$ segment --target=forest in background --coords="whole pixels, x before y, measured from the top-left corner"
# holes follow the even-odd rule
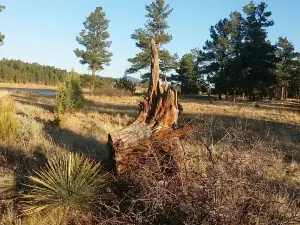
[[[226,100],[235,100],[237,96],[248,96],[248,100],[258,100],[266,97],[273,99],[300,98],[300,55],[295,49],[293,43],[289,41],[287,37],[279,37],[277,43],[272,43],[268,38],[268,29],[275,25],[272,14],[268,9],[268,5],[263,2],[256,4],[252,1],[243,7],[242,12],[236,11],[230,13],[228,18],[221,19],[209,29],[210,37],[204,44],[202,48],[196,48],[185,54],[181,58],[163,47],[174,39],[171,34],[167,33],[169,26],[167,19],[172,12],[172,8],[165,8],[162,0],[158,5],[159,10],[155,12],[147,9],[148,13],[147,17],[152,19],[152,23],[146,23],[144,28],[137,29],[130,37],[136,41],[136,46],[141,50],[132,58],[128,59],[130,66],[125,72],[125,76],[139,72],[144,82],[149,81],[151,60],[150,37],[154,37],[159,46],[160,78],[166,78],[175,86],[180,86],[181,94],[197,94],[202,93],[219,95],[219,100],[224,94]],[[109,50],[111,43],[108,31],[109,23],[101,7],[98,7],[95,12],[88,17],[83,29],[75,39],[87,50],[75,49],[74,53],[80,58],[80,63],[87,66],[92,72],[92,76],[86,75],[79,76],[83,87],[99,88],[112,83],[116,79],[96,76],[96,73],[104,69],[104,65],[109,67],[112,54]],[[0,82],[13,83],[30,83],[50,85],[56,85],[64,79],[68,71],[49,66],[43,66],[36,63],[25,63],[19,60],[12,60],[2,59],[0,63]],[[97,27],[98,22],[104,27],[100,32],[102,39],[93,38],[93,32]],[[96,55],[92,52],[103,52],[103,56]],[[3,43],[4,36],[0,39]],[[100,21],[94,20],[99,17]]]
[[[5,83],[28,83],[46,85],[57,85],[64,80],[68,72],[64,70],[51,66],[47,66],[41,65],[37,63],[30,63],[24,62],[20,60],[16,60],[2,59],[0,62],[0,82]],[[115,81],[115,79],[111,78],[102,77],[96,76],[95,85],[97,87],[107,86],[108,85]],[[92,82],[92,76],[85,74],[81,74],[80,79],[82,87],[90,87]]]

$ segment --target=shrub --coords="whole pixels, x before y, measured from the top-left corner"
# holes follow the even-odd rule
[[[29,194],[24,195],[25,202],[24,211],[25,214],[41,213],[44,215],[51,215],[59,213],[56,218],[70,218],[71,214],[74,217],[77,213],[84,214],[84,209],[88,210],[99,198],[100,194],[104,192],[104,189],[107,182],[107,176],[103,173],[99,163],[96,164],[74,153],[59,156],[49,160],[45,168],[28,177],[33,184],[31,185],[25,185],[32,189]]]
[[[80,82],[82,87],[88,88],[92,86],[93,80],[94,79],[94,87],[97,88],[101,88],[106,87],[110,85],[114,82],[114,79],[112,78],[106,77],[102,77],[96,76],[95,79],[93,76],[85,74],[81,74],[83,75],[80,75]]]
[[[2,101],[0,101],[0,139],[5,140],[10,140],[17,136],[18,130],[18,124],[16,119],[15,116],[14,102],[11,100],[10,100],[6,102]]]
[[[43,131],[43,124],[37,121],[33,118],[29,116],[23,116],[19,118],[19,127],[18,136],[21,141],[25,142],[32,141],[40,139]]]
[[[117,88],[122,89],[126,91],[128,91],[133,95],[135,94],[136,88],[136,84],[130,81],[124,77],[124,78],[117,80],[115,86]]]
[[[67,111],[76,111],[84,107],[84,98],[83,93],[81,89],[80,83],[80,79],[76,73],[72,71],[67,75],[66,79],[60,86],[56,94],[56,110],[58,114],[62,114],[66,112]]]
[[[128,96],[132,95],[123,89],[121,89],[113,87],[107,86],[108,87],[98,88],[95,89],[93,94],[96,96],[116,96],[120,97],[124,96]]]

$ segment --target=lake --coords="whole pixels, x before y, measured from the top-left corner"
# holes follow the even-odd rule
[[[0,92],[1,90],[4,91],[12,92],[27,93],[33,93],[43,95],[50,96],[54,96],[56,94],[56,90],[46,89],[38,89],[22,88],[12,88],[0,87]]]

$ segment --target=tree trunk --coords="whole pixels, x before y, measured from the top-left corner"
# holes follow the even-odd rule
[[[108,134],[108,146],[112,164],[111,168],[117,173],[121,173],[129,169],[134,164],[136,159],[142,157],[146,157],[151,153],[147,147],[142,149],[143,144],[149,140],[159,136],[163,137],[166,134],[171,133],[173,125],[177,124],[178,116],[179,112],[178,107],[177,92],[168,87],[166,79],[163,86],[160,85],[159,78],[159,48],[154,39],[151,42],[152,47],[151,62],[151,77],[148,92],[148,97],[143,100],[139,105],[140,109],[140,114],[132,124],[121,130]]]
[[[92,69],[92,77],[91,81],[92,81],[90,89],[90,96],[93,96],[94,92],[94,89],[96,77],[96,71],[94,67]]]
[[[208,93],[208,97],[212,96],[211,95],[211,88],[209,86]]]
[[[254,89],[251,87],[249,89],[249,101],[251,102],[255,101]]]
[[[221,102],[222,99],[222,95],[223,94],[219,93],[218,98]]]
[[[236,102],[236,89],[234,87],[233,94],[233,102]]]
[[[281,91],[281,100],[284,100],[285,98],[285,88],[286,87],[282,86]]]

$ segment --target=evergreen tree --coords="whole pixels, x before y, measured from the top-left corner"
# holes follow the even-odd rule
[[[267,28],[274,25],[274,21],[268,18],[273,14],[269,11],[266,11],[267,7],[266,3],[263,2],[256,6],[252,0],[248,5],[245,6],[243,10],[246,15],[245,22],[245,41],[243,49],[244,74],[245,76],[244,78],[247,82],[250,100],[254,100],[256,94],[260,94],[261,95],[265,95],[268,88],[276,82],[276,76],[275,72],[276,64],[275,47],[267,40]]]
[[[0,31],[0,45],[3,45],[3,42],[5,37]],[[1,5],[0,6],[0,12],[2,12],[5,8],[5,6]]]
[[[181,58],[179,67],[176,71],[178,74],[178,79],[181,83],[181,92],[184,94],[198,94],[199,92],[199,87],[197,81],[197,77],[195,63],[195,58],[194,56],[191,52],[190,54],[186,54]]]
[[[76,111],[82,109],[84,106],[84,96],[81,88],[80,81],[78,74],[73,70],[66,76],[65,82],[61,83],[59,88],[56,93],[55,104],[56,102],[56,110],[59,115],[64,113],[68,111]]]
[[[294,97],[298,99],[300,99],[300,54],[298,53],[297,52],[297,57],[294,61],[294,65],[293,68],[294,68],[291,79],[289,87],[289,93]]]
[[[213,75],[210,80],[215,86],[216,91],[219,93],[219,99],[222,93],[228,94],[230,87],[229,78],[230,80],[229,73],[229,63],[230,51],[229,47],[230,23],[228,19],[224,19],[219,21],[216,25],[210,28],[210,32],[211,40],[208,40],[205,45],[204,48],[207,54],[207,60],[211,62],[207,67],[208,73]]]
[[[240,13],[236,11],[230,14],[229,28],[231,30],[229,31],[230,35],[229,40],[229,49],[230,53],[229,58],[229,66],[228,64],[230,76],[229,81],[229,86],[231,90],[232,88],[233,94],[233,101],[237,100],[236,99],[236,92],[238,88],[241,90],[242,82],[243,82],[242,77],[243,63],[241,53],[242,55],[242,51],[244,36],[244,20],[242,17],[241,13]]]
[[[77,57],[81,58],[80,62],[83,64],[88,64],[89,68],[92,72],[93,81],[91,88],[91,92],[93,92],[94,85],[96,78],[96,72],[104,69],[104,65],[109,66],[110,64],[112,53],[107,50],[111,45],[111,41],[107,40],[111,37],[110,36],[107,30],[109,26],[109,21],[105,18],[106,16],[101,7],[97,7],[95,11],[90,14],[90,15],[83,24],[84,25],[84,29],[79,35],[76,39],[80,45],[84,46],[85,50],[77,49],[74,51]]]
[[[194,48],[196,49],[192,49],[191,51],[194,57],[195,61],[195,70],[197,81],[197,83],[201,92],[207,92],[209,88],[209,85],[207,81],[207,76],[208,72],[207,69],[208,58],[206,53],[200,49],[198,48]]]
[[[165,76],[165,72],[176,68],[177,55],[172,55],[168,50],[161,48],[172,40],[172,36],[166,32],[169,27],[167,19],[173,10],[170,7],[170,5],[165,3],[165,0],[156,0],[149,5],[146,5],[146,10],[147,12],[146,17],[149,19],[145,25],[145,29],[137,29],[131,36],[132,39],[136,40],[136,46],[142,50],[141,52],[136,54],[135,58],[130,58],[127,60],[131,63],[131,67],[124,72],[127,74],[131,74],[137,72],[141,70],[149,69],[151,64],[151,39],[154,38],[159,49],[159,50],[161,77]],[[148,72],[141,76],[143,79],[145,81],[149,79],[150,73]]]
[[[288,86],[295,72],[296,64],[297,61],[295,61],[297,54],[295,51],[294,46],[291,42],[289,42],[287,38],[278,37],[280,38],[276,44],[277,49],[276,54],[277,56],[280,60],[277,65],[277,75],[278,83],[281,87],[281,98],[282,100],[287,98],[288,88]]]

